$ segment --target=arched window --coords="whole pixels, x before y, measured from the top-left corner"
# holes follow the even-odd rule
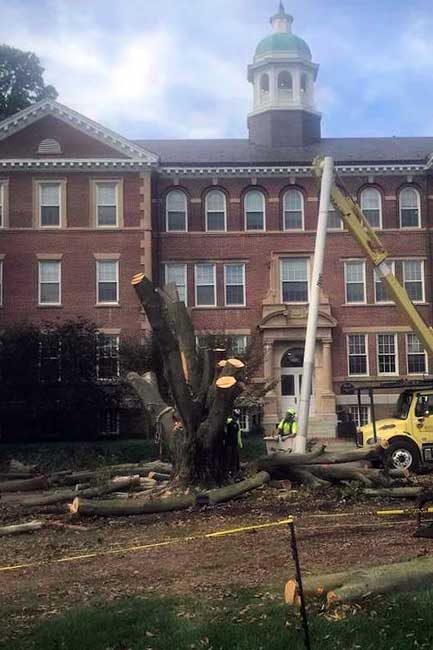
[[[306,74],[304,72],[301,76],[300,86],[301,90],[301,93],[306,94],[308,90],[308,78]]]
[[[361,203],[361,208],[368,222],[372,228],[376,228],[378,229],[382,227],[382,200],[380,191],[375,188],[366,188],[361,193],[360,201]]]
[[[269,93],[270,88],[269,75],[265,73],[261,75],[260,82],[260,88],[263,94],[264,93]]]
[[[167,231],[187,231],[187,201],[185,193],[180,190],[171,190],[166,197],[166,227]]]
[[[224,192],[215,189],[208,192],[205,200],[206,222],[206,231],[226,231],[226,198]]]
[[[62,152],[61,145],[56,139],[48,138],[42,140],[39,144],[37,152],[39,154],[61,154]]]
[[[304,361],[304,348],[291,348],[284,353],[281,359],[281,368],[302,368]]]
[[[265,230],[265,198],[261,191],[251,190],[245,195],[245,230]]]
[[[283,200],[284,222],[284,230],[302,230],[304,227],[304,202],[302,193],[298,190],[292,189],[285,192]]]
[[[399,197],[400,209],[400,224],[401,228],[413,228],[420,227],[420,195],[417,189],[411,187],[407,187],[402,190]]]
[[[293,84],[292,75],[287,71],[281,71],[278,76],[278,91],[280,96],[287,97],[291,97],[293,90]]]

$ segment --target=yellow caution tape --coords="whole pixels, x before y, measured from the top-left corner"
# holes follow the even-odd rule
[[[0,567],[0,572],[5,572],[28,568],[35,568],[48,565],[52,565],[72,562],[104,556],[138,552],[179,543],[194,541],[209,538],[218,538],[254,530],[287,525],[295,520],[291,517],[280,521],[253,525],[235,529],[218,531],[201,535],[175,538],[161,542],[156,542],[143,545],[134,546],[117,549],[109,549],[49,560],[42,560],[34,562],[14,565],[10,566]]]

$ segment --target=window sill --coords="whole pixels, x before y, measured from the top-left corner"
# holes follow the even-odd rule
[[[96,303],[95,306],[97,308],[120,308],[120,303]]]
[[[359,307],[363,308],[368,307],[396,307],[396,304],[392,302],[388,303],[345,303],[341,304],[341,307],[346,308],[355,308]],[[429,306],[430,303],[426,302],[422,302],[412,301],[413,304],[417,306]]]
[[[47,309],[56,309],[63,308],[63,305],[61,304],[38,304],[37,306],[38,308]]]
[[[242,309],[246,310],[250,308],[246,306],[236,307],[216,306],[193,306],[189,309],[196,310],[213,310],[215,311],[220,310],[235,309],[239,310]]]

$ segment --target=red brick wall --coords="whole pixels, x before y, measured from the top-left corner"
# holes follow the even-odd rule
[[[43,139],[53,138],[59,141],[63,152],[58,158],[122,158],[127,156],[99,141],[52,116],[46,116],[0,142],[0,158],[38,158],[37,152],[39,144]],[[40,156],[42,160],[45,156]]]

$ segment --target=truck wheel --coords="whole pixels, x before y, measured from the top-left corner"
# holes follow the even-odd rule
[[[420,455],[418,450],[415,445],[410,442],[402,441],[394,441],[396,442],[391,442],[387,452],[388,457],[391,462],[391,466],[397,469],[407,469],[416,472],[420,466]]]

